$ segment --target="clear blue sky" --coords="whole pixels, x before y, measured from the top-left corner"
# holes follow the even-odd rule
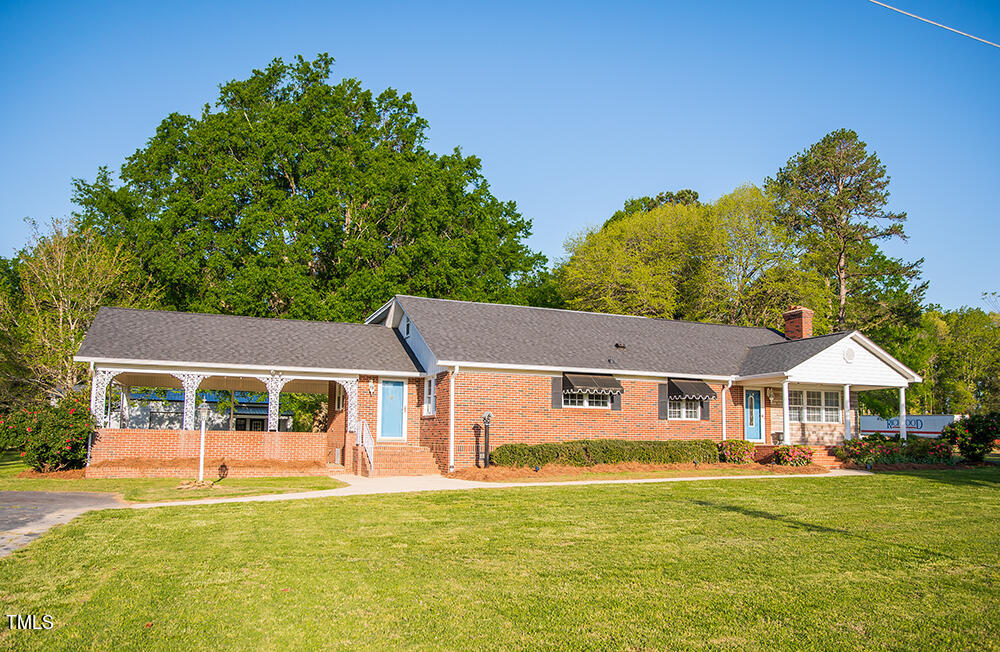
[[[42,220],[71,212],[70,179],[93,178],[99,164],[115,169],[151,135],[159,121],[171,111],[194,113],[215,98],[218,83],[243,76],[274,58],[327,51],[336,58],[335,76],[360,78],[368,88],[410,91],[430,126],[430,149],[444,153],[457,145],[482,158],[487,179],[498,197],[514,201],[535,226],[530,245],[557,259],[567,234],[603,220],[629,197],[688,187],[710,201],[743,182],[761,183],[791,156],[835,128],[852,127],[879,155],[892,176],[891,209],[908,211],[909,242],[888,245],[891,255],[924,259],[930,299],[947,307],[978,305],[982,291],[1000,290],[997,195],[1000,169],[1000,50],[858,0],[775,1],[771,2],[527,3],[282,3],[2,2],[0,10],[0,255],[8,256],[26,240],[25,215]],[[895,0],[890,4],[1000,43],[1000,4],[996,1]]]

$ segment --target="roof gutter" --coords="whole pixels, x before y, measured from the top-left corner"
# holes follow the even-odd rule
[[[73,356],[75,362],[87,362],[92,366],[96,363],[106,367],[122,367],[122,371],[133,371],[141,373],[156,373],[179,369],[222,370],[220,374],[246,372],[250,375],[260,372],[287,372],[311,374],[331,374],[340,376],[365,375],[378,375],[404,377],[421,377],[424,373],[413,371],[298,367],[275,365],[253,365],[182,361],[143,360],[81,356]]]
[[[551,373],[610,374],[614,375],[643,376],[662,378],[700,380],[706,380],[723,382],[729,380],[733,376],[725,375],[713,375],[651,371],[645,370],[631,370],[604,368],[584,368],[541,365],[514,364],[447,360],[439,360],[437,364],[444,367],[455,366],[489,369],[532,371]]]

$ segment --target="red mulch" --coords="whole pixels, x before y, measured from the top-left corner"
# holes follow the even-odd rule
[[[59,479],[84,479],[85,469],[75,469],[58,471],[46,473],[40,472],[33,469],[28,469],[18,474],[16,477],[21,478],[36,478]]]
[[[464,469],[446,475],[446,477],[468,480],[498,482],[571,476],[578,476],[583,479],[596,474],[629,472],[644,473],[673,470],[678,471],[722,471],[736,469],[744,470],[756,468],[760,473],[771,472],[778,474],[816,474],[827,473],[829,469],[816,465],[799,467],[716,463],[712,464],[677,463],[673,464],[647,464],[635,462],[616,464],[602,464],[586,467],[564,466],[551,464],[543,467],[538,471],[525,467],[508,467],[492,466],[486,469],[477,467]]]

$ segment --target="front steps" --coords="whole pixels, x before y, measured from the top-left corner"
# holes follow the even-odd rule
[[[429,448],[409,443],[391,443],[377,442],[374,448],[374,454],[373,469],[369,467],[367,457],[362,447],[356,447],[358,458],[358,470],[360,475],[368,477],[440,475],[441,470]]]
[[[832,454],[833,447],[829,446],[812,446],[814,452],[812,462],[817,465],[830,469],[839,469],[843,467],[842,462]]]

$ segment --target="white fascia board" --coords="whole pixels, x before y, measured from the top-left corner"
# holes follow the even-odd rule
[[[291,378],[290,374],[297,373],[304,374],[301,379],[317,378],[322,375],[333,375],[343,377],[352,377],[362,375],[381,375],[414,378],[424,375],[416,371],[407,371],[351,369],[315,368],[263,365],[231,365],[227,364],[180,361],[141,360],[74,356],[74,362],[89,362],[104,368],[120,368],[124,371],[132,371],[150,373],[158,373],[174,371],[187,371],[204,370],[214,372],[218,375],[243,375],[252,376],[261,374],[280,373],[285,376]]]
[[[788,376],[788,372],[778,372],[776,373],[757,374],[744,376],[734,376],[734,382],[741,383],[747,381],[756,381],[770,379],[778,381],[784,381]]]
[[[532,371],[548,373],[560,373],[609,374],[619,376],[642,376],[699,380],[728,381],[732,376],[724,375],[706,375],[657,372],[653,371],[593,368],[559,367],[553,366],[478,362],[464,361],[438,360],[437,364],[444,367],[450,367],[459,366],[463,368],[471,368]]]
[[[373,322],[382,317],[384,313],[388,311],[388,310],[397,299],[393,297],[385,303],[379,308],[365,319],[363,323],[368,324]]]
[[[898,360],[859,331],[854,331],[851,336],[854,339],[888,364],[894,368],[904,376],[908,376],[909,382],[922,382],[921,376]]]

